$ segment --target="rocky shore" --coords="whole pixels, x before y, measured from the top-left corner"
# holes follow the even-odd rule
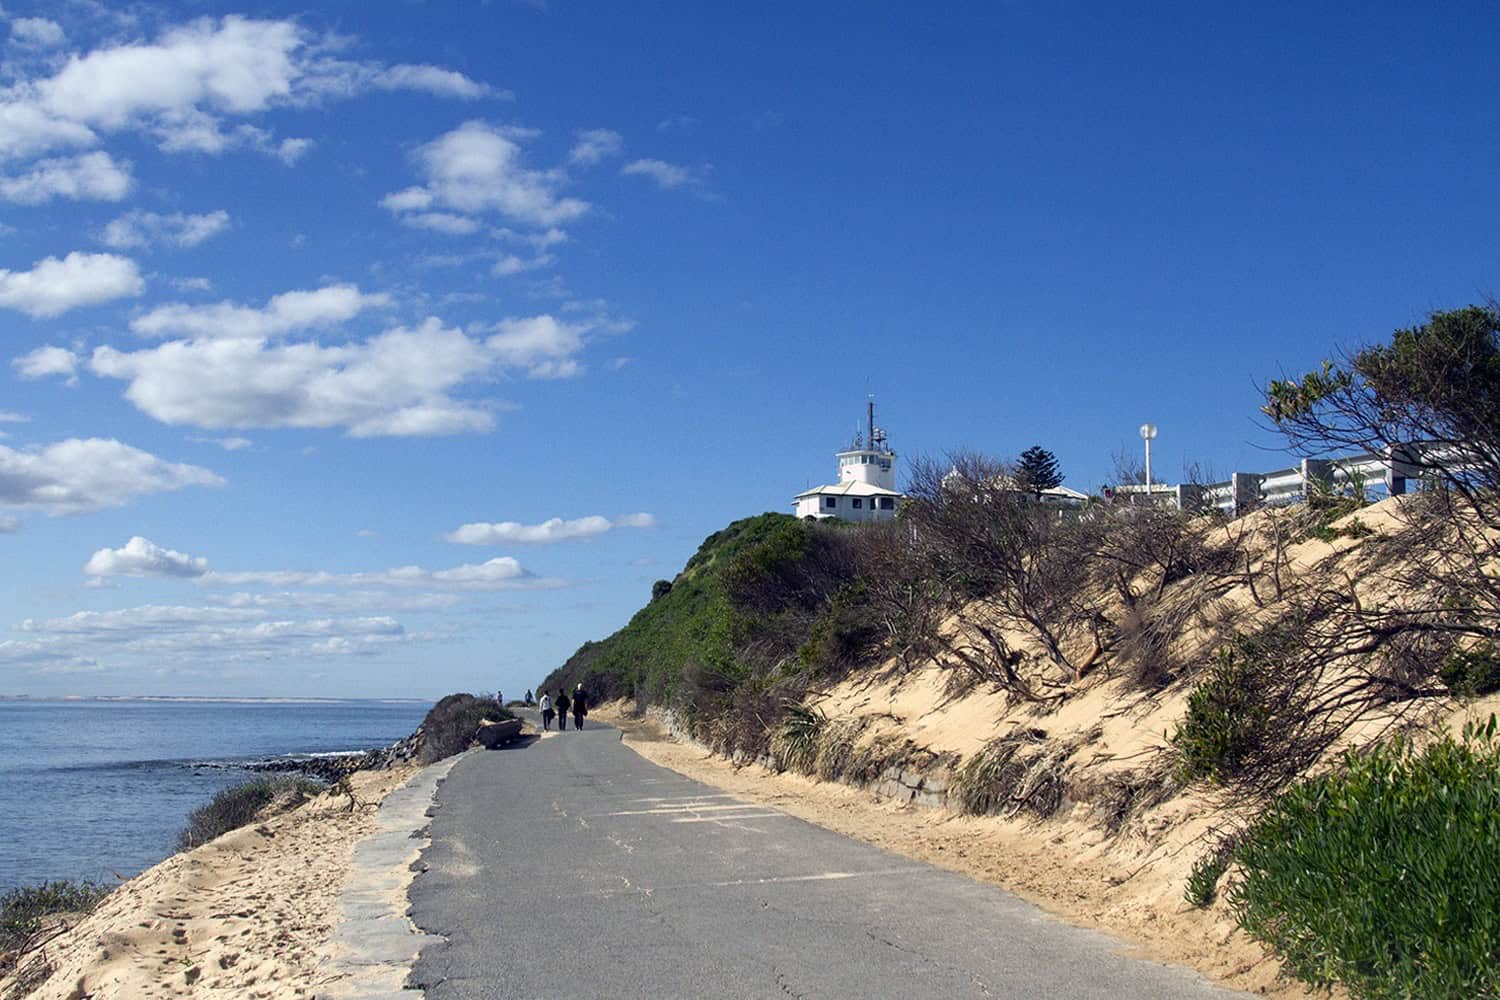
[[[247,771],[265,772],[296,773],[331,783],[360,771],[386,770],[416,761],[425,740],[425,726],[418,726],[410,735],[387,746],[364,752],[318,757],[291,757],[255,762],[243,766]]]

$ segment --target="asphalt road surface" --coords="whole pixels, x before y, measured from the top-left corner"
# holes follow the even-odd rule
[[[551,734],[522,747],[473,754],[459,761],[439,789],[425,865],[409,892],[416,925],[448,940],[425,949],[409,980],[434,1000],[549,997],[758,998],[1149,998],[1164,1000],[1241,996],[1212,988],[1188,970],[1127,958],[1114,938],[1068,926],[1001,890],[866,845],[656,767],[622,745],[618,731],[591,723],[585,730]]]

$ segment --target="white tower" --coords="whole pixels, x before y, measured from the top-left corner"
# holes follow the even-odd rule
[[[874,419],[874,404],[872,396],[867,403],[867,432],[863,440],[857,433],[852,447],[838,453],[840,482],[860,482],[891,491],[895,491],[895,453],[889,448],[885,430],[875,426]]]

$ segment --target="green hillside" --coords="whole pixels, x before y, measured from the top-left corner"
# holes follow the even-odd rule
[[[851,649],[875,638],[865,622],[846,620],[859,592],[857,537],[865,533],[837,524],[805,522],[784,514],[768,513],[736,521],[708,537],[673,581],[657,581],[650,601],[622,628],[605,639],[585,643],[542,683],[547,692],[582,682],[598,701],[627,696],[648,704],[670,704],[700,718],[717,714],[747,700],[775,703],[800,694],[809,679],[841,669]]]

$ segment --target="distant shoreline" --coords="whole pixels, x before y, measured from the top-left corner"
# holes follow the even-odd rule
[[[386,704],[399,705],[431,704],[435,699],[417,698],[338,698],[316,697],[153,696],[147,695],[115,696],[47,695],[0,695],[0,703],[58,703],[120,703],[124,702],[204,704],[209,703],[232,704]]]

